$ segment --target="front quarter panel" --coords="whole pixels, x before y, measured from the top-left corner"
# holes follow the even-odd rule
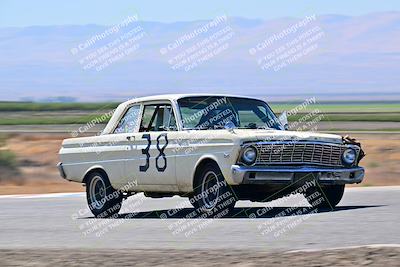
[[[193,179],[197,168],[203,160],[210,159],[216,161],[228,184],[237,184],[232,180],[231,173],[231,166],[236,162],[240,147],[239,140],[235,138],[234,134],[226,130],[199,130],[197,131],[182,131],[182,135],[179,141],[176,153],[176,171],[179,190],[183,192],[191,192],[193,189]]]

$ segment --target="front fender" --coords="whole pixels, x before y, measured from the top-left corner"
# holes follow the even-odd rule
[[[233,180],[233,178],[231,174],[231,168],[233,164],[235,164],[237,157],[237,153],[219,152],[220,153],[210,154],[205,154],[200,157],[197,161],[191,175],[191,183],[192,189],[193,187],[193,183],[195,176],[195,174],[201,163],[205,160],[213,160],[219,167],[227,183],[232,185],[234,184],[238,184],[241,182]]]

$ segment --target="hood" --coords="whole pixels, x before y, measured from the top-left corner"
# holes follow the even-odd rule
[[[302,141],[315,141],[333,143],[342,144],[342,137],[339,135],[329,134],[310,132],[288,131],[275,130],[253,129],[234,129],[234,134],[244,142],[255,141],[289,141],[293,140]]]

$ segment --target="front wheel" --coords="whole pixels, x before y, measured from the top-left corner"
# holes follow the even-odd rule
[[[102,218],[106,218],[117,215],[121,207],[123,197],[121,193],[113,188],[110,183],[108,179],[107,175],[101,172],[93,172],[86,178],[86,192],[88,205],[91,211],[95,217]]]
[[[193,195],[190,196],[190,202],[195,207],[196,211],[201,213],[206,216],[211,217],[218,218],[227,216],[232,212],[236,202],[236,198],[223,176],[221,171],[216,163],[207,163],[195,178],[194,181],[194,190]]]
[[[307,190],[305,196],[307,200],[313,207],[317,208],[328,209],[332,209],[336,207],[336,206],[341,200],[343,196],[344,192],[345,185],[331,185],[327,186],[317,187]]]

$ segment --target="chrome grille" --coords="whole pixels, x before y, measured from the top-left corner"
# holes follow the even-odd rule
[[[260,143],[253,145],[256,147],[258,154],[256,162],[256,165],[268,165],[289,164],[287,165],[296,164],[308,164],[330,166],[342,166],[341,155],[347,147],[347,145],[312,142],[301,142],[298,141],[294,142],[289,142],[281,143],[283,142]]]

